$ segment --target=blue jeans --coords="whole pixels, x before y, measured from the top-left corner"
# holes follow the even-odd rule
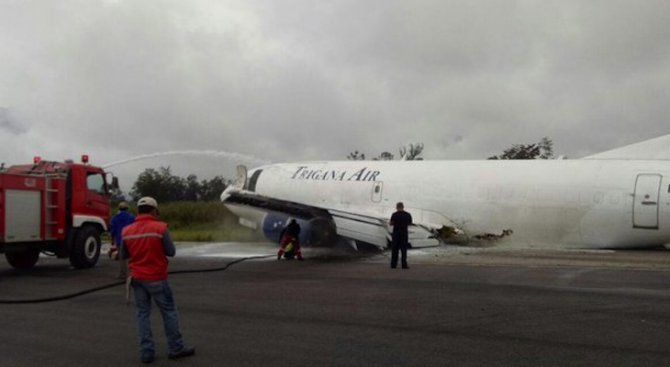
[[[183,339],[179,330],[178,316],[171,290],[167,280],[150,282],[133,280],[132,284],[135,296],[136,312],[139,340],[140,338],[140,350],[142,355],[155,355],[155,346],[152,335],[150,319],[151,309],[151,299],[153,298],[162,315],[164,328],[168,343],[169,354],[180,352],[184,347]]]

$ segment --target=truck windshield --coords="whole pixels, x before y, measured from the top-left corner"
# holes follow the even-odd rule
[[[95,192],[101,194],[106,194],[105,185],[105,181],[103,175],[99,173],[90,172],[87,176],[87,190]]]

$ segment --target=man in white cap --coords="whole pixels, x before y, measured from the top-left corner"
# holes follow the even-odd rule
[[[138,214],[134,223],[124,228],[122,232],[123,248],[122,258],[129,258],[129,267],[135,298],[137,322],[140,344],[141,362],[150,363],[155,359],[155,345],[153,340],[150,321],[151,299],[153,298],[161,313],[168,342],[168,358],[173,359],[191,356],[195,354],[195,348],[185,346],[179,329],[178,315],[168,280],[168,261],[167,256],[173,257],[176,251],[167,228],[167,223],[158,220],[158,203],[151,197],[143,197],[137,202]]]

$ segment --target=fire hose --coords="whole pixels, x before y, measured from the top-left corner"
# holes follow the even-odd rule
[[[70,299],[126,284],[126,279],[117,281],[102,285],[67,294],[41,298],[25,299],[0,299],[0,304],[31,304],[52,302]],[[167,272],[171,275],[194,273],[202,273],[224,271],[236,264],[249,260],[267,258],[277,256],[275,255],[263,255],[261,256],[251,256],[237,259],[228,263],[223,266],[219,267],[200,269],[187,269]]]

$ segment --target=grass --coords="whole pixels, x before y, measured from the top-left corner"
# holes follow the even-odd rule
[[[263,239],[260,235],[249,229],[238,225],[234,226],[230,226],[218,224],[205,223],[203,224],[197,224],[186,227],[182,227],[177,229],[170,229],[170,233],[174,241],[205,242],[228,242],[232,241],[239,242],[253,242],[262,241]]]
[[[173,203],[159,203],[160,219],[168,223],[171,236],[174,241],[217,242],[237,241],[242,242],[251,242],[264,240],[260,234],[253,230],[239,225],[237,217],[233,214],[220,202],[175,202]],[[130,209],[135,213],[137,211]]]

